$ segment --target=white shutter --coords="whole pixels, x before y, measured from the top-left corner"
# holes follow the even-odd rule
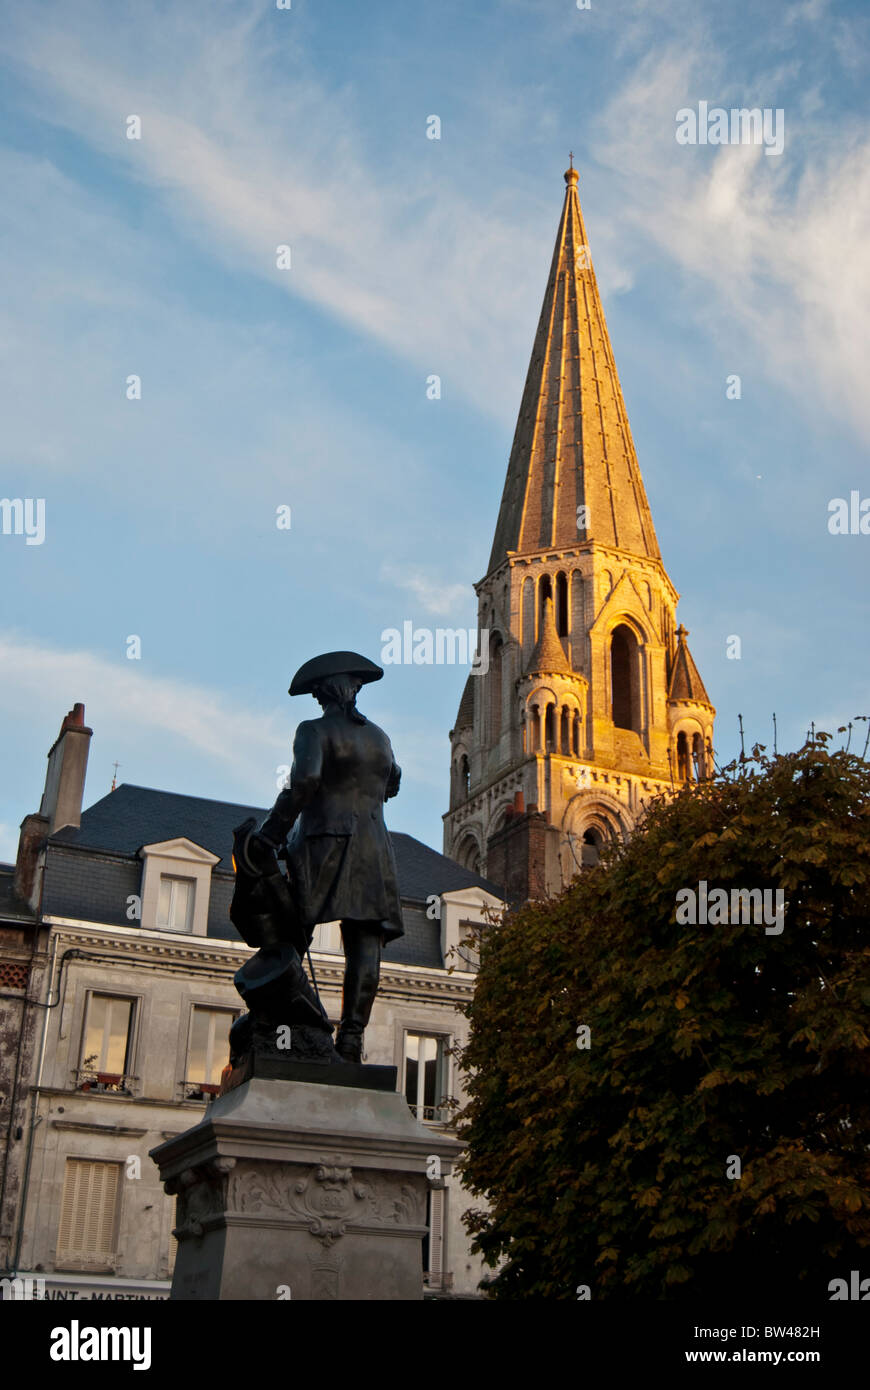
[[[431,1188],[429,1196],[430,1231],[429,1240],[429,1282],[431,1287],[440,1287],[443,1283],[446,1225],[446,1201],[447,1193],[445,1188]]]
[[[106,1265],[114,1259],[120,1171],[122,1165],[114,1162],[67,1159],[66,1164],[57,1249],[57,1262],[83,1266]]]
[[[175,879],[173,883],[173,903],[171,925],[175,930],[190,931],[191,927],[194,885],[192,881],[183,879]]]
[[[178,1200],[177,1195],[169,1198],[172,1208],[170,1224],[168,1271],[170,1279],[173,1273],[175,1265],[178,1242],[172,1231],[178,1224],[178,1210],[177,1208]]]
[[[161,876],[159,883],[157,918],[158,927],[167,928],[171,926],[171,881],[168,876]]]

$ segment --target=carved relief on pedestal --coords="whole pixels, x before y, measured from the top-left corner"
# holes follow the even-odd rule
[[[363,1228],[425,1228],[427,1199],[421,1183],[419,1192],[405,1175],[367,1174],[358,1179],[339,1153],[323,1158],[319,1164],[307,1167],[287,1163],[258,1163],[222,1156],[184,1171],[164,1184],[167,1194],[178,1194],[178,1223],[172,1232],[179,1241],[203,1235],[206,1226],[227,1214],[272,1214],[299,1219],[326,1250],[352,1226]]]
[[[170,1195],[177,1195],[178,1225],[171,1231],[177,1240],[201,1236],[208,1219],[221,1216],[226,1209],[227,1199],[227,1178],[236,1165],[236,1159],[231,1157],[216,1157],[208,1162],[187,1170],[164,1183],[164,1190]]]
[[[383,1175],[357,1177],[339,1154],[335,1154],[308,1168],[290,1164],[259,1166],[243,1163],[232,1175],[227,1194],[227,1210],[242,1214],[267,1214],[271,1212],[300,1219],[326,1251],[352,1225],[366,1227],[412,1227],[425,1225],[425,1196],[399,1175],[394,1178]]]
[[[367,1204],[366,1215],[368,1222],[380,1225],[421,1226],[426,1225],[426,1203],[425,1192],[416,1190],[413,1186],[399,1179],[377,1178],[367,1183]]]
[[[311,1266],[310,1279],[311,1299],[318,1301],[337,1301],[340,1297],[341,1273],[341,1262],[337,1260],[332,1263],[325,1263],[321,1261]]]

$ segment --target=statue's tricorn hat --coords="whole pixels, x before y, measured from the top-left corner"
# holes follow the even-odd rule
[[[313,658],[302,665],[294,676],[288,693],[294,695],[312,693],[314,686],[324,679],[339,675],[349,675],[360,680],[363,684],[381,679],[384,674],[383,669],[356,652],[340,651],[329,653]]]

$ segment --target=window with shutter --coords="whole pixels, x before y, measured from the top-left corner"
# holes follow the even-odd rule
[[[117,1219],[121,1164],[116,1162],[67,1158],[66,1163],[56,1257],[58,1267],[95,1269],[112,1269],[116,1252]]]

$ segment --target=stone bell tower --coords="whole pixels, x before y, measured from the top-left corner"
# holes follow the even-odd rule
[[[631,435],[579,205],[577,171],[571,166],[557,240],[519,413],[487,574],[477,585],[480,630],[488,632],[489,660],[467,679],[451,738],[450,808],[445,818],[445,853],[502,885],[512,901],[560,892],[585,864],[594,863],[605,840],[630,834],[646,802],[685,781],[704,778],[712,765],[714,712],[675,615],[678,596],[663,565]]]

